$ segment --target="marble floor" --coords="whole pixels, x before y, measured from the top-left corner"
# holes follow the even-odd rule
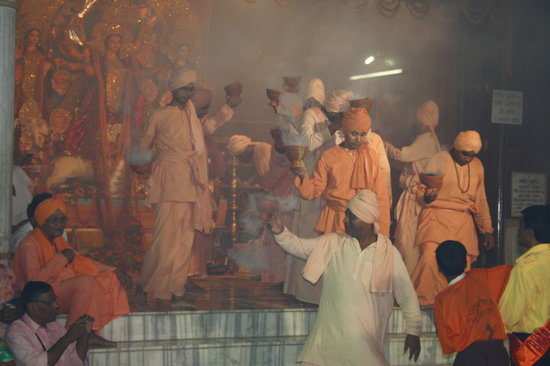
[[[195,310],[236,310],[259,309],[282,309],[305,308],[317,308],[317,305],[310,304],[298,301],[293,296],[287,295],[282,292],[282,284],[263,283],[256,279],[245,276],[234,275],[226,276],[216,276],[211,275],[203,278],[191,278],[187,285],[184,300],[195,307]],[[149,307],[141,307],[134,300],[133,294],[129,292],[129,298],[132,312],[137,312],[152,311],[154,306],[153,301],[149,300]]]

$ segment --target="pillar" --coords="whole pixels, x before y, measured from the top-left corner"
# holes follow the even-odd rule
[[[0,260],[5,263],[9,257],[9,252],[11,233],[12,179],[13,137],[14,81],[15,51],[15,29],[17,4],[16,0],[0,0]]]

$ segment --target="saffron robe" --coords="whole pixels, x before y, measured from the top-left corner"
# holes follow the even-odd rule
[[[422,206],[417,200],[416,193],[419,185],[418,174],[424,172],[429,159],[439,151],[439,145],[437,139],[433,133],[429,131],[422,134],[418,135],[411,145],[398,149],[389,144],[385,146],[389,159],[406,164],[402,167],[399,182],[402,191],[394,211],[396,222],[394,237],[394,244],[400,252],[409,272],[412,273],[417,262],[420,254],[418,247],[414,245],[416,232],[418,223],[418,216],[421,210]]]
[[[320,216],[315,228],[318,233],[344,232],[344,222],[346,204],[360,189],[351,188],[351,180],[354,168],[357,151],[352,152],[340,146],[334,146],[322,154],[311,179],[306,176],[302,179],[296,176],[295,184],[304,199],[314,199],[321,196],[325,199],[327,203]],[[374,191],[377,195],[380,213],[380,218],[378,222],[380,233],[389,236],[390,219],[389,210],[389,198],[386,181],[381,173],[376,153],[369,144],[366,151],[371,157],[372,164],[367,167],[368,172],[366,188]]]
[[[57,296],[60,313],[68,315],[66,325],[70,325],[83,314],[88,314],[94,318],[93,329],[98,330],[111,321],[130,312],[127,295],[118,278],[114,272],[116,268],[96,262],[94,262],[100,271],[94,276],[84,275],[77,276],[68,264],[67,258],[62,253],[56,253],[48,263],[45,259],[40,244],[34,233],[31,233],[19,244],[12,263],[12,267],[22,287],[29,281],[41,281],[49,283]]]

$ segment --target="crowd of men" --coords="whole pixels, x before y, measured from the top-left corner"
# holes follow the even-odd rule
[[[284,78],[285,92],[270,101],[279,121],[273,144],[254,142],[247,136],[231,136],[226,150],[241,160],[253,161],[266,194],[278,203],[293,201],[293,205],[280,205],[263,217],[267,224],[262,237],[263,245],[273,250],[269,267],[262,274],[262,281],[284,282],[284,291],[301,301],[320,304],[316,323],[298,359],[304,365],[387,365],[384,355],[384,332],[395,301],[402,307],[406,325],[405,351],[415,360],[419,359],[422,322],[420,306],[433,308],[443,353],[458,352],[454,365],[508,365],[510,355],[515,365],[548,364],[550,340],[550,205],[525,208],[518,240],[530,249],[517,260],[515,267],[472,268],[479,254],[478,232],[486,249],[494,248],[493,228],[485,191],[483,164],[477,157],[483,143],[477,131],[460,131],[449,150],[442,150],[435,131],[439,121],[439,107],[434,101],[426,101],[417,111],[418,136],[410,146],[396,148],[371,130],[370,100],[354,98],[350,91],[338,90],[326,97],[322,80],[312,78],[302,96],[295,78]],[[137,301],[145,307],[151,300],[159,311],[185,307],[185,287],[196,247],[206,245],[215,208],[209,184],[208,147],[205,138],[231,119],[241,101],[239,95],[227,95],[225,104],[214,114],[208,115],[212,93],[199,87],[196,72],[184,69],[176,71],[170,80],[173,102],[151,114],[140,141],[140,148],[153,150],[151,190],[148,201],[154,209],[153,238],[146,252],[137,289]],[[5,339],[19,365],[72,365],[85,362],[88,345],[116,346],[98,334],[106,323],[130,312],[126,290],[133,285],[125,272],[89,259],[75,251],[63,237],[68,214],[62,197],[45,195],[35,197],[28,210],[31,227],[15,251],[12,268],[23,289],[21,299],[25,314],[9,327]],[[391,205],[390,161],[400,162],[402,194],[395,208],[396,230],[391,234]],[[56,312],[68,313],[65,330],[55,322]],[[305,151],[299,159],[291,158],[290,149],[300,147]],[[504,347],[505,334],[511,334],[509,353]]]

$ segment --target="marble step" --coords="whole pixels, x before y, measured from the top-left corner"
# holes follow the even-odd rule
[[[158,341],[173,340],[260,337],[272,337],[303,336],[308,335],[313,326],[316,314],[316,309],[277,309],[275,310],[239,310],[205,311],[144,312],[140,313],[132,313],[111,322],[102,329],[102,335],[106,338],[117,342],[154,340]],[[390,319],[387,330],[387,334],[403,333],[405,326],[403,315],[399,308],[395,308]],[[423,310],[423,333],[435,332],[432,310]]]
[[[90,350],[87,364],[91,366],[116,365],[123,366],[143,366],[147,365],[166,366],[197,366],[201,365],[218,366],[298,366],[295,361],[307,337],[303,336],[290,336],[286,337],[264,337],[197,339],[188,340],[140,341],[120,342],[117,349],[96,349]],[[442,355],[436,333],[429,333],[422,336],[421,341],[422,350],[418,362],[410,361],[407,355],[403,353],[404,334],[394,334],[386,336],[385,345],[385,353],[389,364],[398,366],[417,365],[452,365],[453,357]]]

